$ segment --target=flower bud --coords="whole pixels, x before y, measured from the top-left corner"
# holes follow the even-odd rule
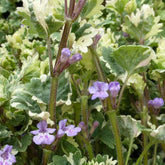
[[[97,121],[96,120],[93,124],[93,126],[95,129],[99,126],[99,122]]]
[[[85,124],[82,120],[79,124],[79,127],[83,128],[84,126],[85,128]]]
[[[63,48],[61,52],[61,57],[60,61],[61,59],[61,63],[63,63],[67,62],[71,54],[71,51],[67,48]]]
[[[82,55],[78,54],[76,54],[72,56],[69,58],[69,64],[72,64],[77,62],[81,60],[82,59]]]
[[[125,37],[129,37],[129,34],[125,32],[123,32],[123,36]]]
[[[118,96],[118,93],[120,89],[120,86],[119,82],[115,81],[114,82],[110,82],[109,85],[109,90],[111,94],[112,97],[115,98]]]
[[[153,108],[158,109],[165,104],[164,103],[164,102],[162,98],[156,98],[152,100],[147,101],[149,102],[147,103],[151,106],[153,106]]]
[[[101,35],[97,34],[94,38],[93,45],[94,47],[97,46],[98,43],[101,38]]]
[[[92,126],[90,131],[90,135],[94,134],[93,133],[99,125],[99,122],[97,121],[95,121]]]

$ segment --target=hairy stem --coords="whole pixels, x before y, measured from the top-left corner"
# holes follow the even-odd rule
[[[56,101],[57,95],[58,81],[58,76],[54,76],[56,77],[52,77],[51,82],[51,89],[50,94],[49,107],[50,119],[54,121],[55,127],[56,128],[57,128],[56,117]]]
[[[124,163],[122,151],[122,145],[120,136],[118,126],[117,126],[116,111],[114,110],[110,110],[112,111],[108,111],[107,113],[112,125],[113,132],[115,139],[116,145],[117,155],[118,165],[124,165]]]
[[[91,145],[89,140],[84,138],[85,137],[81,136],[82,141],[85,143],[86,149],[88,153],[88,154],[90,160],[93,159],[94,155],[93,152],[92,145]]]
[[[88,112],[87,114],[88,102],[88,96],[81,96],[81,107],[83,119],[84,122],[87,126],[87,116]]]

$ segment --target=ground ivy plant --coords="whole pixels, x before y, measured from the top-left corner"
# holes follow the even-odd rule
[[[0,5],[0,128],[0,165],[30,165],[123,165],[163,165],[165,157],[165,116],[164,112],[165,88],[165,33],[164,29],[165,23],[165,2],[161,0],[157,1],[150,0],[50,0],[1,0]]]

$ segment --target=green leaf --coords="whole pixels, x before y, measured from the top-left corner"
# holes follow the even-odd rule
[[[117,63],[112,55],[113,53],[113,49],[110,47],[103,47],[102,50],[103,59],[103,63],[107,63],[105,64],[106,68],[108,68],[111,72],[116,74],[119,75],[123,73],[124,73],[124,71],[122,67]]]
[[[72,153],[76,153],[74,152],[79,151],[78,146],[78,145],[72,137],[67,137],[67,139],[63,139],[62,143],[61,141],[61,146],[64,153],[67,155],[71,152]]]
[[[107,4],[107,8],[111,9],[118,13],[119,14],[123,14],[126,4],[130,1],[128,0],[113,0],[109,1],[109,3]]]
[[[132,87],[140,97],[144,94],[144,90],[146,86],[146,84],[143,79],[143,78],[140,74],[134,73],[136,74],[132,74],[129,79],[127,83],[127,85],[133,86]]]
[[[86,163],[86,158],[82,158],[82,156],[80,152],[78,151],[76,152],[73,154],[74,153],[69,153],[69,156],[65,156],[70,164],[73,165],[84,165],[85,161]]]
[[[164,142],[165,144],[165,124],[158,126],[158,128],[154,130],[149,134],[156,139],[158,141]]]
[[[147,4],[144,4],[139,11],[139,9],[137,9],[136,13],[132,13],[130,16],[128,15],[125,16],[123,27],[123,31],[131,35],[132,36],[141,43],[142,42],[147,39],[153,36],[158,34],[158,33],[162,31],[161,28],[163,24],[158,22],[160,21],[160,16],[155,17],[155,13],[153,9],[153,8],[149,7],[151,6]]]
[[[92,160],[87,162],[85,165],[116,165],[117,161],[115,159],[114,161],[112,157],[110,158],[109,159],[109,155],[101,155],[99,154],[95,157],[97,158],[92,159]]]
[[[7,127],[0,124],[0,141],[2,139],[11,137],[12,133],[12,132],[7,130]]]
[[[20,138],[16,137],[12,137],[12,138],[7,140],[8,145],[9,144],[12,144],[17,151],[20,152],[25,152],[26,151],[28,146],[31,144],[32,140],[32,135],[30,134],[25,134],[19,137]]]
[[[88,0],[86,3],[86,4],[82,12],[82,16],[86,18],[88,18],[92,17],[101,13],[101,10],[105,9],[104,8],[103,4],[102,6],[103,0]]]
[[[100,140],[109,147],[109,148],[114,149],[115,143],[113,134],[111,128],[110,130],[110,126],[108,122],[103,128],[102,127],[100,131],[99,129],[98,135],[98,139]]]
[[[52,162],[47,165],[71,165],[67,160],[66,158],[61,156],[56,155],[54,156],[53,157],[53,162]]]
[[[155,54],[153,50],[150,47],[144,46],[129,45],[125,46],[125,45],[120,47],[113,52],[112,56],[115,60],[118,65],[124,70],[126,71],[127,75],[131,75],[132,74],[140,68],[143,67],[147,66],[150,62],[155,56]]]
[[[129,137],[131,139],[139,136],[141,132],[142,131],[139,131],[138,127],[138,123],[139,123],[141,122],[134,119],[129,115],[126,116],[122,115],[117,118],[118,122],[119,130],[120,130],[120,134],[126,136],[124,137]]]

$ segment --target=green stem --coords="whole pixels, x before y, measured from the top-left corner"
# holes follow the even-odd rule
[[[58,76],[54,76],[56,77],[52,77],[51,82],[51,87],[50,96],[49,107],[50,119],[54,121],[55,125],[55,129],[56,127],[56,123],[57,125],[56,120],[56,101],[57,95],[58,81]]]
[[[156,165],[156,160],[157,152],[157,148],[158,144],[156,143],[154,147],[154,154],[153,161],[153,165]]]
[[[41,165],[47,165],[49,160],[50,154],[51,156],[51,151],[46,149],[43,149],[42,156],[42,160]]]
[[[100,81],[107,82],[107,81],[103,72],[99,59],[95,49],[94,49],[91,47],[89,47],[89,49],[91,52],[94,63],[96,67],[98,76]]]
[[[127,165],[130,157],[132,147],[133,143],[133,140],[135,139],[131,138],[129,146],[129,148],[126,159],[125,164],[126,165]]]
[[[148,138],[143,132],[143,147],[145,148],[147,146],[148,142]],[[148,154],[146,154],[148,153],[144,154],[144,158],[143,163],[144,165],[148,165]]]
[[[117,107],[118,110],[119,108],[120,104],[123,93],[127,83],[128,79],[129,79],[129,75],[127,75],[126,79],[121,89],[119,96]]]
[[[52,77],[53,75],[53,67],[52,56],[51,47],[50,38],[51,37],[47,36],[47,46],[49,58],[49,63],[50,73]]]
[[[149,142],[147,146],[146,146],[141,154],[136,162],[136,164],[134,165],[139,165],[141,162],[144,156],[152,145],[156,142],[153,140],[154,141],[150,141],[150,144]]]
[[[83,119],[84,122],[87,126],[87,115],[88,101],[88,96],[81,96],[81,107]]]
[[[143,125],[146,126],[147,122],[146,120],[147,116],[147,108],[143,106],[143,100],[141,99],[140,98],[141,102],[141,106],[143,110],[142,114],[141,119]],[[145,150],[146,145],[147,147],[148,142],[148,138],[146,134],[145,133],[141,134],[143,135],[143,147]],[[144,159],[143,163],[144,165],[148,165],[148,154],[146,154],[148,153],[144,154]]]
[[[156,160],[157,152],[157,148],[158,144],[156,143],[154,147],[154,152],[153,161],[153,165],[156,165]],[[152,115],[153,122],[155,125],[157,129],[158,125],[157,120],[155,115]]]
[[[87,152],[88,152],[88,155],[90,160],[93,159],[94,156],[93,153],[92,145],[90,144],[89,140],[84,138],[84,136],[81,136],[81,138],[85,144]]]
[[[122,151],[122,145],[120,137],[119,130],[117,125],[116,112],[115,110],[110,110],[112,111],[108,111],[107,113],[112,125],[113,133],[115,138],[116,146],[117,153],[118,165],[124,165],[124,163]]]

